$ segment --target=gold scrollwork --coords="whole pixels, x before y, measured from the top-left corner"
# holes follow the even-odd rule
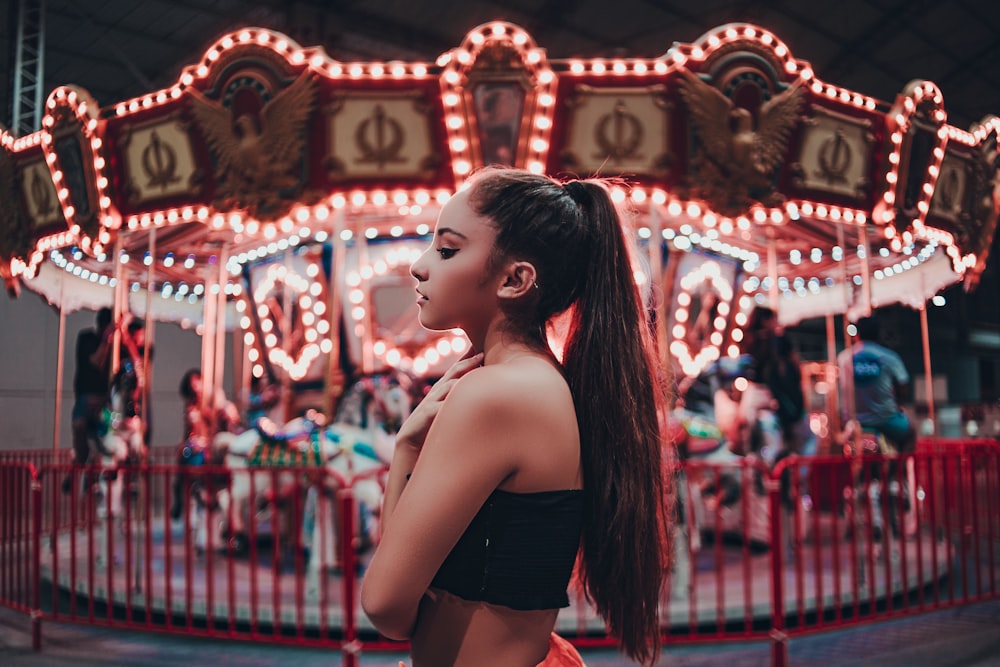
[[[828,137],[821,144],[818,157],[820,176],[826,179],[830,184],[847,182],[846,174],[853,160],[853,152],[849,144],[846,140],[842,128],[837,128],[832,137]]]
[[[597,159],[609,157],[615,161],[637,157],[637,152],[643,141],[644,131],[642,123],[638,117],[628,111],[624,100],[619,99],[611,112],[602,116],[595,127],[595,138],[599,151],[592,155]]]
[[[388,115],[380,104],[376,104],[372,115],[358,124],[355,133],[355,143],[362,155],[355,161],[360,164],[375,164],[381,169],[389,163],[400,163],[406,161],[399,154],[405,142],[405,132],[401,124],[394,118]]]
[[[180,177],[176,174],[177,166],[177,156],[175,151],[169,143],[163,143],[155,130],[150,133],[150,143],[142,150],[142,167],[148,179],[147,186],[151,188],[158,187],[164,190],[171,184],[179,181]]]

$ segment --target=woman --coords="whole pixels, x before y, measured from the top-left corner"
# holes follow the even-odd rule
[[[569,605],[566,589],[579,550],[579,581],[627,655],[650,664],[659,653],[658,598],[669,552],[666,546],[667,497],[662,471],[658,411],[661,404],[646,315],[637,290],[621,224],[604,183],[595,180],[560,182],[524,171],[491,169],[480,172],[442,208],[431,246],[413,265],[421,324],[431,330],[464,329],[473,349],[438,381],[399,431],[386,489],[382,539],[362,585],[362,604],[377,629],[389,638],[410,639],[413,666],[471,665],[534,666],[549,657],[545,664],[582,664],[555,657],[569,646],[551,634],[559,608]],[[546,331],[555,315],[565,312],[571,317],[561,364],[549,348]]]

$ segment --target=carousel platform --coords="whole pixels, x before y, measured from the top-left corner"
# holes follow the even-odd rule
[[[290,647],[130,631],[47,622],[45,626],[45,642],[42,652],[32,652],[30,623],[15,612],[0,607],[0,651],[5,667],[62,667],[66,665],[113,667],[188,667],[193,664],[238,667],[269,667],[293,663],[298,667],[328,667],[339,659],[327,648]],[[885,667],[911,667],[953,665],[968,667],[994,667],[1000,654],[1000,601],[994,600],[964,608],[939,611],[901,619],[868,624],[820,634],[793,638],[789,645],[789,663],[794,666],[823,667],[859,667],[876,664]],[[770,664],[770,648],[766,642],[720,642],[698,645],[667,643],[657,664],[690,667],[765,667]],[[581,653],[588,667],[635,667],[633,663],[611,649],[582,649]],[[365,652],[359,656],[362,667],[396,667],[407,656],[402,652]]]
[[[265,540],[249,556],[231,557],[221,550],[197,551],[179,523],[156,519],[147,545],[128,544],[116,537],[112,567],[96,564],[92,570],[87,560],[89,534],[83,530],[60,533],[52,549],[44,549],[40,576],[69,602],[63,605],[70,615],[122,615],[161,627],[236,627],[269,633],[337,636],[344,621],[344,590],[342,573],[328,569],[322,577],[308,577],[304,555],[283,555]],[[784,608],[790,618],[835,613],[876,605],[933,586],[947,587],[945,575],[950,558],[948,543],[923,534],[873,543],[871,551],[862,539],[845,539],[843,521],[823,512],[810,524],[817,528],[798,545],[785,549]],[[769,550],[722,541],[718,544],[704,543],[690,558],[680,557],[663,603],[664,619],[673,634],[714,632],[723,627],[749,627],[769,622],[771,613],[772,555]],[[559,614],[558,630],[565,634],[603,636],[606,628],[591,608],[571,591],[571,606]],[[359,604],[355,611],[359,632],[375,635]],[[369,554],[361,554],[358,563],[358,581],[362,580]]]

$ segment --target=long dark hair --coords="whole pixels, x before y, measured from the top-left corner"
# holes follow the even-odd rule
[[[668,520],[672,495],[662,456],[659,413],[663,402],[647,315],[635,282],[624,230],[605,181],[579,180],[563,184],[548,177],[517,170],[487,169],[473,176],[470,202],[476,213],[492,221],[497,231],[493,262],[510,256],[534,263],[538,287],[529,306],[511,315],[520,333],[536,344],[544,344],[546,324],[553,316],[573,308],[563,356],[564,374],[573,396],[580,435],[585,503],[579,574],[584,590],[628,656],[648,665],[658,657],[660,645],[659,602],[662,581],[670,560]]]

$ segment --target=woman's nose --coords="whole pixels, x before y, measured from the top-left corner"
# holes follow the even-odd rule
[[[426,250],[418,259],[411,264],[410,273],[416,280],[421,281],[426,280],[426,270],[424,269],[423,262],[426,256],[427,252]]]

